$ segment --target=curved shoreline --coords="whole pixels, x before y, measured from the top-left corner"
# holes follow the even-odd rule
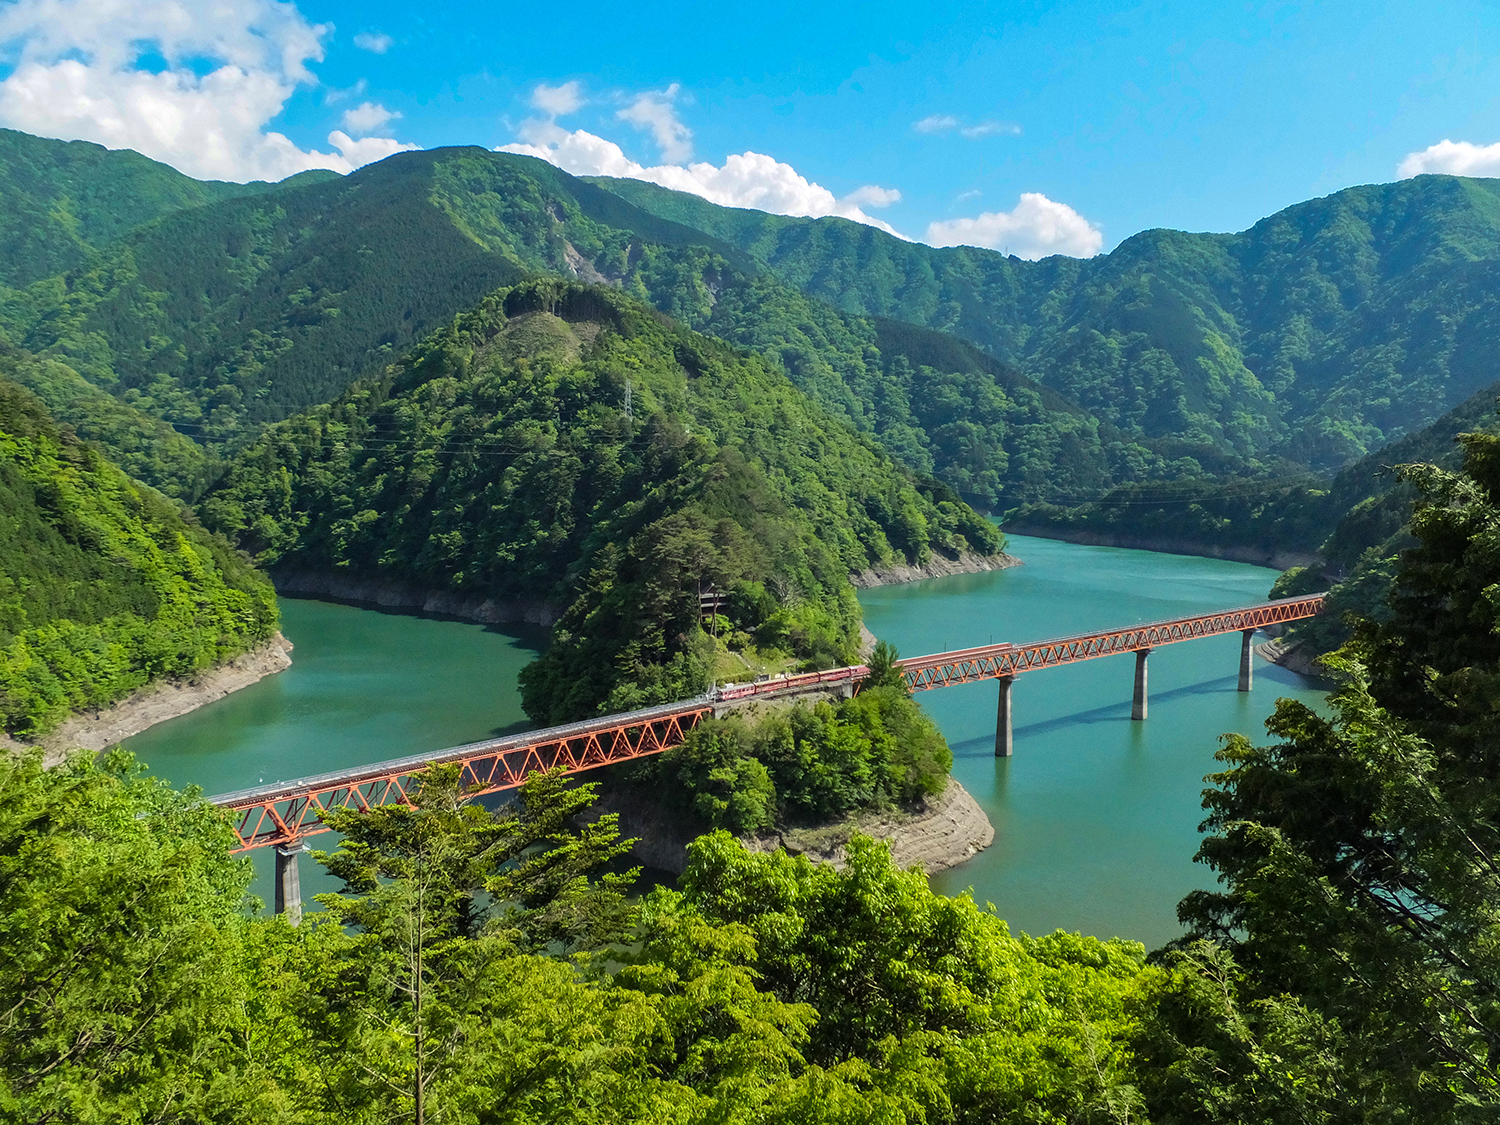
[[[1305,644],[1294,641],[1289,642],[1279,636],[1255,646],[1256,652],[1265,660],[1312,679],[1329,680],[1329,673],[1320,666],[1318,654],[1311,651]]]
[[[0,734],[0,750],[19,752],[40,746],[49,765],[61,760],[67,750],[84,749],[98,752],[165,721],[186,714],[289,667],[292,645],[280,632],[270,643],[182,681],[166,681],[148,686],[103,710],[71,716],[58,728],[35,742],[23,742]],[[409,583],[332,571],[285,569],[271,574],[278,595],[326,599],[385,609],[433,614],[491,625],[524,625],[550,627],[560,615],[560,608],[539,600],[502,600],[422,587]],[[982,556],[965,553],[954,561],[937,556],[921,567],[900,565],[873,568],[849,578],[858,589],[962,573],[976,573],[1022,565],[1020,560],[1008,555]],[[874,638],[862,629],[861,651],[874,647]]]
[[[850,580],[857,590],[961,574],[990,572],[1024,565],[1021,559],[1003,552],[993,555],[980,555],[964,551],[955,559],[950,560],[942,556],[933,556],[927,563],[917,566],[895,563],[878,565],[850,575]]]
[[[834,824],[740,838],[752,852],[771,852],[780,849],[843,868],[848,841],[856,831],[889,845],[893,862],[902,868],[918,865],[929,875],[961,864],[992,843],[996,832],[984,811],[962,785],[950,776],[946,790],[914,811],[882,810],[861,812]],[[589,821],[608,814],[618,814],[621,837],[637,839],[630,854],[642,864],[680,876],[687,864],[687,845],[710,829],[690,814],[671,811],[640,791],[622,786],[603,790],[587,814]]]
[[[389,609],[417,611],[493,625],[524,624],[549,627],[560,618],[563,608],[539,599],[500,599],[429,587],[397,579],[328,570],[285,568],[270,573],[278,595],[329,599]],[[1021,560],[1005,553],[988,556],[963,551],[955,560],[935,555],[927,563],[916,566],[902,563],[880,564],[849,575],[852,586],[862,589],[967,573],[981,573],[1023,565]]]
[[[89,714],[75,714],[56,729],[35,742],[22,742],[0,735],[0,747],[15,752],[41,747],[47,765],[58,763],[69,750],[82,749],[99,752],[164,721],[186,714],[287,668],[291,663],[292,643],[278,632],[270,642],[184,680],[169,680],[149,685],[112,705]]]
[[[381,608],[427,613],[490,625],[517,624],[550,627],[561,615],[561,608],[541,600],[515,599],[496,600],[487,596],[426,587],[396,579],[327,570],[285,568],[272,571],[270,575],[278,595],[327,599]]]

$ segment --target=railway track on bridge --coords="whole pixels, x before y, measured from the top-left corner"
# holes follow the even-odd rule
[[[531,772],[560,768],[575,773],[656,754],[676,746],[706,717],[750,703],[816,692],[855,693],[869,670],[862,665],[721,688],[697,699],[530,732],[217,795],[209,800],[229,812],[241,851],[274,845],[280,857],[294,856],[304,838],[327,831],[319,815],[333,808],[367,809],[411,800],[408,795],[416,777],[432,763],[459,763],[463,787],[474,797],[517,788]],[[996,753],[1007,756],[1011,751],[1010,684],[1018,674],[1131,652],[1138,656],[1133,718],[1146,718],[1146,658],[1155,647],[1237,632],[1243,635],[1240,690],[1250,690],[1250,637],[1257,629],[1313,617],[1324,608],[1322,594],[1024,644],[1005,643],[911,658],[898,662],[910,690],[919,691],[992,679],[1000,683]],[[278,904],[284,898],[278,879]]]

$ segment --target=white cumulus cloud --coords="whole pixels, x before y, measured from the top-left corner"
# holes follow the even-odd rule
[[[938,134],[951,132],[957,130],[959,135],[967,139],[979,139],[996,135],[1021,135],[1021,127],[1015,123],[995,120],[988,120],[969,125],[963,125],[959,117],[949,114],[934,114],[914,122],[912,127],[915,131],[926,134]]]
[[[968,245],[1004,250],[1019,257],[1033,260],[1055,254],[1086,258],[1099,253],[1103,245],[1103,234],[1072,207],[1052,200],[1040,193],[1022,193],[1017,206],[1010,212],[986,212],[975,217],[933,222],[928,226],[925,241],[936,246]]]
[[[1470,142],[1456,142],[1446,139],[1421,151],[1408,154],[1397,168],[1398,177],[1406,178],[1426,173],[1441,173],[1465,176],[1482,177],[1500,176],[1500,143],[1488,145],[1477,145]]]
[[[557,86],[549,86],[541,83],[533,90],[530,100],[531,105],[550,117],[556,117],[573,113],[585,103],[579,81],[570,81]]]
[[[724,206],[752,208],[778,214],[813,217],[837,216],[864,223],[904,238],[892,226],[867,214],[860,206],[885,206],[901,198],[897,190],[868,185],[842,198],[798,173],[794,168],[767,155],[751,152],[728,156],[721,167],[707,162],[646,167],[632,160],[613,142],[583,130],[569,131],[549,121],[533,120],[523,123],[520,142],[503,146],[499,150],[541,158],[574,174],[640,179],[699,196]]]
[[[990,120],[960,129],[960,135],[968,139],[979,139],[990,136],[999,135],[1019,136],[1022,131],[1020,126],[1014,123]]]
[[[386,158],[399,152],[414,150],[420,146],[405,144],[388,137],[368,137],[356,139],[339,130],[335,130],[328,135],[328,141],[338,149],[345,165],[351,170]]]
[[[670,163],[685,161],[692,153],[692,131],[678,118],[674,104],[680,90],[679,84],[673,83],[666,90],[646,92],[637,95],[631,103],[617,114],[618,118],[652,134],[661,152],[663,159]]]
[[[844,199],[848,203],[859,204],[875,207],[884,207],[889,206],[900,201],[902,197],[900,190],[886,188],[875,185],[865,185],[848,194]]]
[[[362,32],[355,35],[353,41],[357,48],[381,55],[385,54],[393,44],[392,36],[378,32]]]
[[[367,101],[356,107],[346,110],[342,117],[345,128],[357,135],[367,135],[378,130],[392,120],[401,117],[400,113],[389,109],[380,104]]]
[[[173,0],[19,0],[0,7],[0,42],[10,45],[15,68],[0,84],[0,124],[41,135],[94,141],[112,148],[132,148],[194,176],[235,180],[276,179],[314,167],[344,172],[408,146],[389,138],[353,139],[338,130],[328,136],[334,152],[305,151],[281,133],[266,129],[298,86],[317,82],[305,64],[323,59],[322,38],[332,29],[308,23],[293,4],[274,0],[215,0],[210,4]],[[164,59],[165,68],[142,67],[143,56]]]
[[[958,118],[945,114],[931,115],[915,122],[912,127],[917,131],[924,133],[936,133],[945,132],[956,128],[959,124]]]

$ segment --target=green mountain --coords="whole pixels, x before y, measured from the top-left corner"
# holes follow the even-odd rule
[[[130,150],[112,151],[88,142],[46,140],[5,128],[0,133],[0,285],[20,287],[79,267],[131,229],[171,213],[224,200],[259,194],[283,186],[259,182],[248,184],[199,181]],[[332,173],[311,172],[282,183],[303,183],[336,176]]]
[[[223,542],[206,534],[164,497],[135,482],[55,423],[35,396],[0,375],[0,730],[25,737],[43,734],[73,711],[104,706],[161,677],[185,675],[226,659],[274,635],[278,618],[270,585]]]
[[[123,153],[68,164],[70,146],[9,134],[42,184],[73,177],[100,198],[125,199],[150,220],[124,230],[134,212],[119,202],[66,270],[0,292],[0,333],[17,348],[75,373],[27,382],[58,415],[158,487],[188,499],[267,424],[335,397],[499,286],[542,273],[613,286],[697,330],[758,352],[829,412],[876,439],[905,466],[992,510],[1128,495],[1139,487],[1244,492],[1248,480],[1274,510],[1290,495],[1437,418],[1493,379],[1497,331],[1491,265],[1500,249],[1495,183],[1438,176],[1356,189],[1290,208],[1237,235],[1145,231],[1099,259],[1024,262],[985,250],[914,245],[848,221],[795,219],[726,208],[637,181],[581,180],[531,158],[464,148],[402,154],[346,177],[307,177],[276,186],[187,188],[106,192],[101,185],[127,182]],[[16,223],[62,247],[68,224],[37,202]],[[1202,534],[1240,535],[1244,506],[1209,507]],[[157,422],[195,440],[204,453],[197,467]],[[1277,516],[1277,547],[1315,533]],[[177,176],[145,161],[151,186]],[[125,415],[81,383],[130,408]]]
[[[752,349],[779,365],[806,392],[857,429],[878,436],[903,463],[991,506],[1066,490],[1091,493],[1120,476],[1160,469],[1162,458],[985,354],[928,330],[844,314],[774,279],[751,256],[699,231],[660,218],[540,161],[473,149],[402,154],[344,178],[293,185],[177,211],[128,232],[106,252],[63,274],[0,294],[0,328],[15,346],[67,367],[129,408],[196,438],[214,457],[251,441],[261,425],[335,396],[495,288],[529,274],[552,273],[615,286],[688,325]],[[39,383],[32,387],[84,435],[123,457],[120,434],[98,425],[99,403],[87,411]],[[179,469],[141,467],[143,478],[177,495],[196,496]]]
[[[1001,549],[997,531],[940,485],[920,487],[872,442],[827,416],[768,362],[679,327],[645,305],[608,288],[538,280],[499,291],[341,398],[274,425],[239,456],[201,506],[206,524],[239,540],[264,565],[337,570],[496,599],[544,600],[565,609],[546,655],[522,674],[526,711],[540,723],[676,699],[704,690],[713,676],[744,680],[753,666],[732,652],[775,666],[791,659],[816,668],[854,659],[860,614],[848,576],[875,564]],[[714,590],[728,600],[705,623],[700,598]]]
[[[748,253],[782,281],[849,314],[889,317],[962,336],[1134,437],[1181,440],[1187,457],[1195,444],[1249,461],[1289,463],[1329,472],[1436,418],[1494,379],[1500,326],[1494,263],[1500,255],[1500,181],[1426,175],[1397,183],[1353,188],[1286,209],[1237,234],[1193,234],[1155,229],[1129,238],[1110,254],[1085,261],[1056,257],[1032,263],[975,248],[933,249],[840,219],[795,219],[721,207],[636,180],[592,180],[649,211],[703,231]]]

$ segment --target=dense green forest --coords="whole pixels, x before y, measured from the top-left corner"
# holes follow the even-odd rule
[[[131,229],[177,211],[333,177],[329,172],[304,173],[278,184],[201,182],[132,151],[112,151],[91,142],[45,140],[9,129],[0,129],[0,196],[7,206],[0,213],[0,284],[19,287],[78,268],[92,260]]]
[[[914,807],[946,790],[953,755],[938,727],[910,698],[895,664],[895,648],[880,641],[867,661],[870,671],[858,696],[844,701],[703,721],[679,746],[628,771],[627,784],[700,826],[746,835],[774,828],[829,825],[856,811]]]
[[[1423,175],[1393,184],[1358,187],[1291,207],[1238,234],[1197,234],[1155,229],[1130,237],[1109,254],[1087,260],[1056,257],[1032,263],[977,248],[935,249],[841,219],[797,219],[723,207],[637,180],[592,180],[639,206],[732,244],[764,264],[778,279],[849,314],[889,317],[964,337],[1129,434],[1199,445],[1273,469],[1282,462],[1327,473],[1436,418],[1496,378],[1495,260],[1500,254],[1500,181]]]
[[[114,165],[112,153],[90,166],[99,208],[113,208],[116,241],[67,265],[66,270],[0,292],[0,333],[18,348],[63,365],[132,410],[199,440],[211,461],[252,441],[262,425],[336,396],[492,290],[525,274],[547,273],[614,285],[689,326],[758,351],[824,407],[880,441],[909,467],[994,510],[1025,500],[1094,494],[1119,480],[1197,476],[1244,460],[1200,440],[1127,433],[983,353],[929,329],[843,312],[778,280],[751,256],[711,236],[657,216],[537,160],[470,149],[401,154],[343,179],[305,175],[278,187],[173,210],[159,184],[141,185],[135,163]],[[59,416],[123,459],[122,430],[100,425],[103,404],[73,393],[47,399]],[[201,490],[164,449],[162,467],[139,455],[138,475],[174,495],[193,500]],[[15,134],[32,165],[66,165],[68,146]],[[39,204],[33,211],[39,239],[65,240],[65,225]],[[154,221],[130,228],[145,207]]]
[[[724,208],[636,181],[583,181],[533,159],[466,148],[402,154],[343,178],[307,174],[283,185],[189,189],[175,172],[123,155],[7,133],[29,183],[18,226],[56,269],[0,292],[0,331],[15,347],[60,363],[142,415],[165,420],[219,457],[254,439],[262,425],[334,397],[498,286],[541,272],[619,287],[691,327],[741,345],[780,365],[802,390],[912,467],[993,511],[1039,502],[1073,506],[1137,484],[1273,482],[1328,474],[1431,421],[1494,379],[1488,269],[1500,238],[1491,183],[1438,176],[1354,189],[1288,209],[1235,236],[1146,231],[1100,259],[1024,262],[973,247],[937,250],[838,219],[802,220]],[[74,394],[48,403],[116,453],[101,403]],[[75,237],[60,204],[64,187],[89,200],[93,226]],[[143,460],[144,480],[191,499],[200,485]],[[1284,520],[1255,524],[1269,536],[1297,533]]]
[[[613,818],[573,828],[592,795],[559,775],[534,774],[515,803],[491,812],[459,798],[457,766],[431,768],[410,804],[326,815],[342,842],[320,860],[341,884],[301,926],[239,909],[250,872],[218,810],[142,776],[121,753],[45,771],[36,757],[0,761],[0,1103],[17,1119],[68,1121],[493,1122],[958,1125],[1091,1122],[1356,1125],[1377,1121],[1462,1125],[1492,1120],[1500,1098],[1494,1043],[1500,1003],[1494,689],[1500,678],[1495,539],[1500,533],[1500,436],[1471,436],[1459,471],[1419,465],[1402,473],[1418,500],[1382,621],[1363,621],[1336,660],[1342,679],[1327,715],[1285,700],[1268,723],[1273,745],[1227,736],[1204,800],[1208,815],[1198,856],[1220,879],[1180,904],[1185,936],[1161,950],[1064,934],[1015,936],[991,909],[932,893],[920,871],[896,871],[883,847],[856,837],[842,871],[783,853],[753,854],[724,830],[695,841],[683,880],[633,899]],[[744,740],[721,724],[696,749],[704,768],[712,745]]]
[[[724,649],[821,668],[854,660],[860,612],[848,576],[877,563],[1000,550],[1000,534],[942,486],[915,481],[879,450],[809,403],[777,368],[710,338],[688,332],[613,289],[539,280],[496,292],[374,379],[357,384],[339,400],[275,425],[235,459],[201,506],[205,523],[240,542],[261,565],[338,569],[500,599],[540,599],[565,608],[548,650],[521,678],[527,712],[542,723],[688,697],[706,688]],[[729,602],[704,622],[699,597],[714,590]]]
[[[222,541],[207,534],[165,497],[131,479],[53,421],[37,398],[0,375],[0,723],[6,733],[28,737],[43,734],[73,711],[104,706],[163,676],[183,676],[227,659],[274,635],[278,614],[270,584]]]

